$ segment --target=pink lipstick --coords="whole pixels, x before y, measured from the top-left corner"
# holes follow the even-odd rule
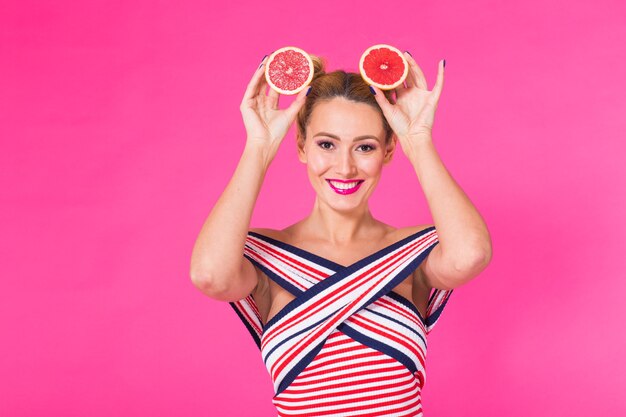
[[[336,193],[344,195],[348,195],[356,192],[360,187],[364,180],[352,180],[326,179],[330,186]]]

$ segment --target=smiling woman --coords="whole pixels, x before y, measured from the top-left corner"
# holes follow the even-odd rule
[[[380,178],[383,164],[390,161],[395,147],[395,142],[391,137],[387,140],[382,116],[376,105],[352,101],[344,97],[335,97],[331,99],[318,101],[315,105],[315,111],[311,113],[303,133],[298,133],[298,153],[300,161],[306,165],[309,178],[317,194],[316,204],[331,208],[336,211],[348,211],[367,209],[367,201],[374,190]],[[351,198],[337,198],[337,194]],[[366,89],[369,98],[371,93]]]
[[[337,71],[326,74],[321,60],[313,56],[315,71],[310,89],[301,91],[288,109],[278,109],[279,94],[272,90],[267,95],[262,64],[250,80],[240,108],[248,135],[245,148],[233,177],[206,219],[195,244],[191,261],[191,280],[207,296],[230,303],[258,345],[275,387],[274,403],[280,416],[422,416],[421,393],[425,380],[426,341],[454,289],[474,278],[487,266],[491,257],[490,237],[482,217],[444,167],[432,143],[431,133],[434,114],[443,84],[443,63],[434,89],[428,92],[423,74],[409,54],[405,56],[411,67],[406,85],[387,92],[368,86],[359,74]],[[250,220],[264,176],[291,124],[297,119],[298,158],[305,166],[317,199],[307,217],[281,230],[250,229]],[[382,175],[384,165],[392,160],[398,141],[414,167],[435,223],[397,229],[372,217],[368,202]]]

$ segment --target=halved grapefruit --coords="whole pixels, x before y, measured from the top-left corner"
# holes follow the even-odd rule
[[[266,63],[265,74],[266,79],[270,87],[281,94],[288,95],[296,94],[306,87],[312,80],[314,71],[313,62],[310,57],[306,52],[299,48],[289,46],[278,49],[271,54]]]
[[[369,47],[362,55],[359,64],[359,69],[362,77],[368,84],[373,85],[382,90],[391,90],[401,85],[408,75],[409,66],[401,51],[392,46],[384,44],[379,44]]]

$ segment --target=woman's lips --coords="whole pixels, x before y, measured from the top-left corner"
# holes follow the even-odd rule
[[[357,191],[360,187],[364,180],[334,180],[326,179],[330,186],[335,192],[339,194],[346,195],[351,194]]]

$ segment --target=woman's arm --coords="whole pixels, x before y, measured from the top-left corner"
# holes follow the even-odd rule
[[[193,284],[207,295],[213,298],[225,301],[235,301],[243,298],[254,290],[258,281],[256,271],[251,262],[242,256],[252,213],[267,170],[266,164],[263,160],[262,151],[250,143],[245,149],[233,176],[204,223],[196,241],[192,252],[190,273]]]
[[[430,135],[425,134],[420,137],[411,138],[411,151],[406,153],[415,170],[429,206],[440,242],[431,252],[422,265],[426,280],[430,287],[442,289],[453,289],[467,282],[479,274],[489,264],[492,254],[491,239],[486,225],[478,211],[468,197],[446,169],[435,148]]]
[[[279,94],[272,89],[266,95],[267,83],[264,76],[266,56],[248,84],[240,107],[247,134],[246,146],[233,176],[204,223],[195,243],[191,257],[190,274],[192,282],[204,293],[213,298],[225,301],[234,301],[244,298],[254,290],[258,282],[256,270],[250,261],[243,256],[244,247],[253,210],[267,170],[288,130],[306,99],[306,89],[300,92],[290,106],[282,110],[278,108]]]
[[[405,52],[405,57],[410,67],[405,86],[396,87],[396,103],[392,104],[381,94],[377,94],[380,90],[372,86],[375,97],[400,143],[403,151],[412,163],[424,192],[438,233],[439,243],[427,257],[422,266],[427,283],[431,288],[452,289],[466,283],[480,273],[489,264],[492,254],[491,239],[484,221],[472,203],[448,172],[439,157],[432,142],[432,131],[435,113],[443,87],[445,60],[439,62],[437,80],[432,90],[428,90],[426,81],[423,73],[411,55]]]

